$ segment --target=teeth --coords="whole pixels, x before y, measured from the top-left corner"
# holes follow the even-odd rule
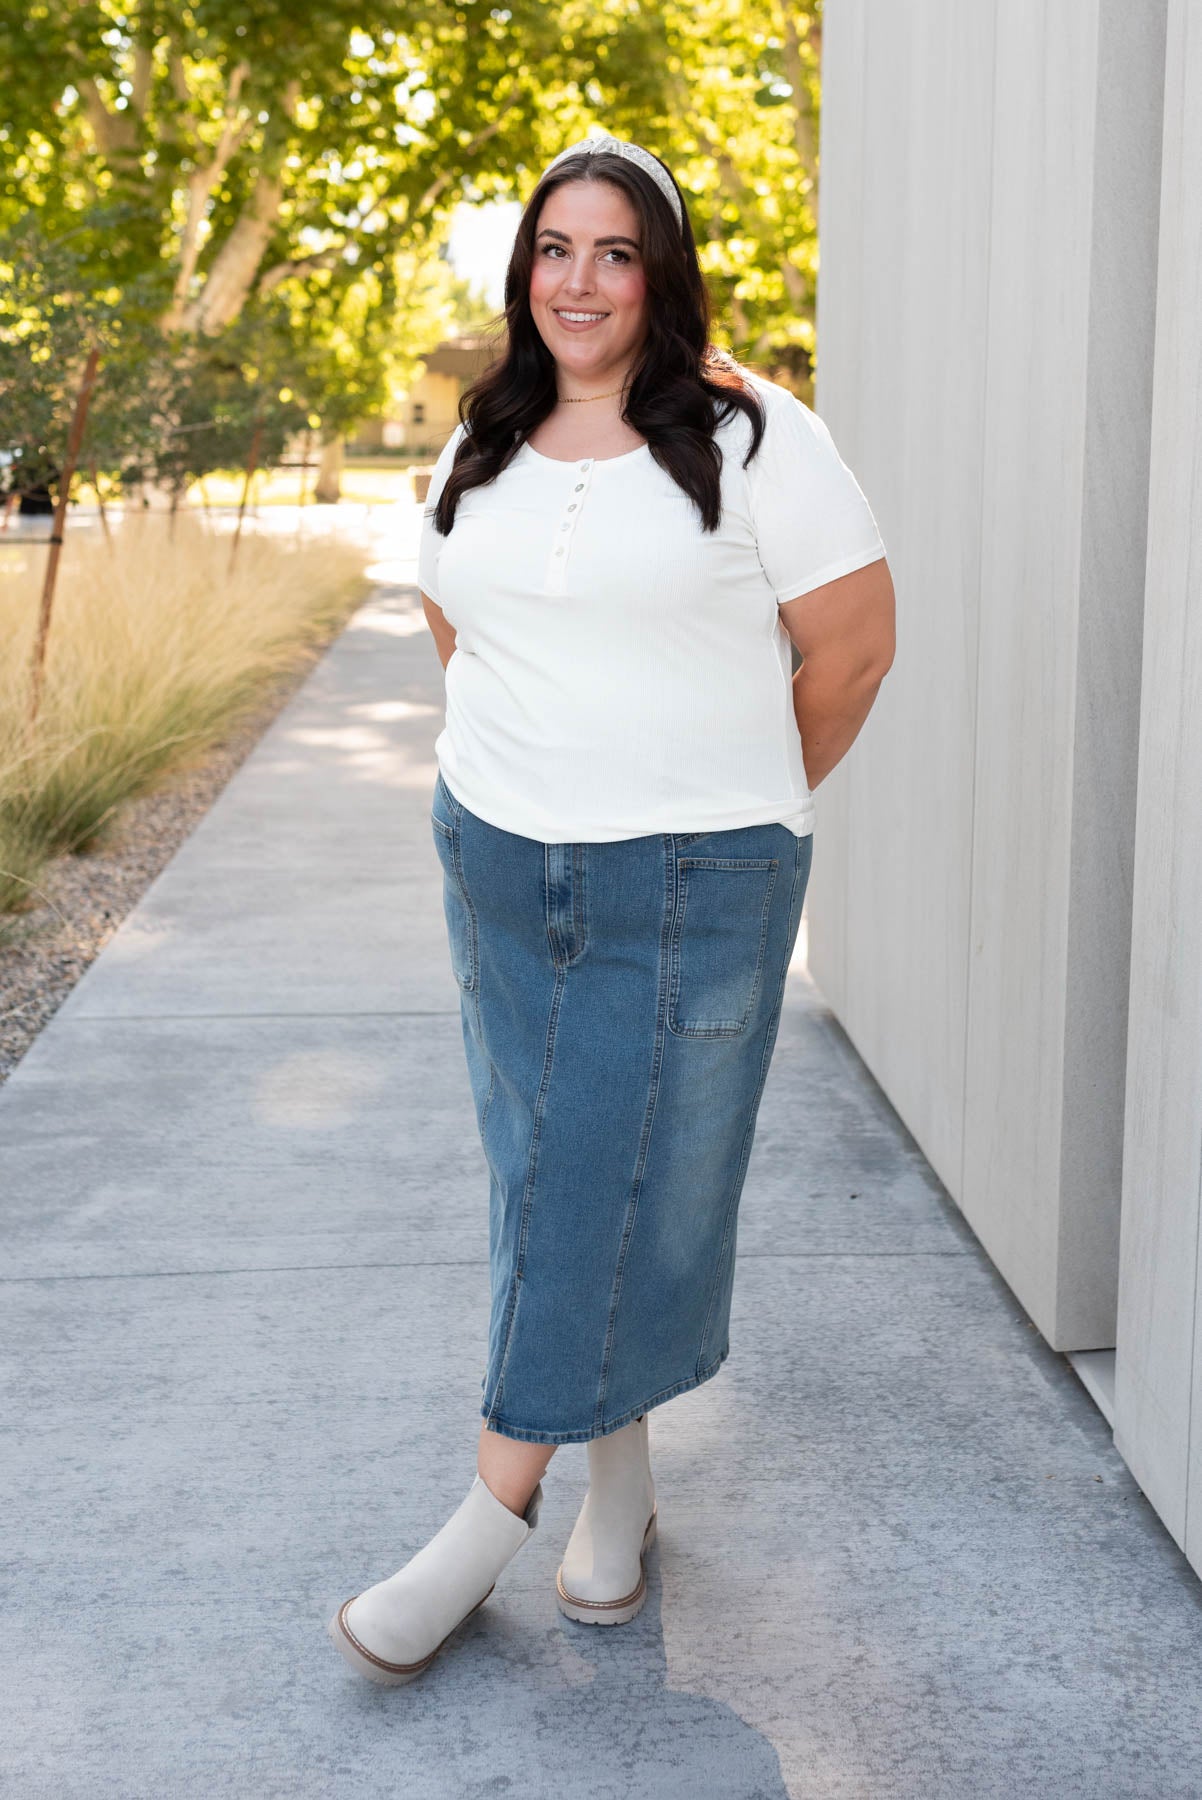
[[[587,322],[607,316],[601,313],[581,313],[569,312],[558,309],[561,317],[576,322]]]

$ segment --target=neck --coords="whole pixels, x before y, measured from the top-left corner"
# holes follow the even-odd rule
[[[618,369],[603,376],[583,380],[573,373],[560,370],[557,374],[557,391],[559,400],[595,403],[600,408],[608,401],[615,402],[613,410],[619,413],[629,379],[629,370]]]

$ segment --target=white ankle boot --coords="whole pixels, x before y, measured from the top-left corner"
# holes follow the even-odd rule
[[[647,1414],[618,1431],[588,1442],[589,1488],[556,1577],[557,1599],[560,1610],[568,1617],[586,1623],[616,1625],[630,1621],[643,1606],[647,1592],[642,1557],[655,1538],[657,1511],[650,1468]]]
[[[327,1627],[331,1639],[349,1663],[372,1682],[396,1687],[414,1678],[430,1664],[450,1633],[486,1600],[505,1566],[534,1530],[543,1493],[540,1482],[521,1518],[504,1505],[477,1474],[467,1496],[438,1533],[397,1573],[344,1603]]]

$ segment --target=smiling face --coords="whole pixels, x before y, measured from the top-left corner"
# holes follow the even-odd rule
[[[624,193],[608,181],[570,181],[556,188],[543,205],[536,234],[529,300],[534,323],[567,380],[568,390],[601,389],[618,386],[640,351],[646,335],[648,318],[647,284],[639,244],[640,226],[637,212]]]

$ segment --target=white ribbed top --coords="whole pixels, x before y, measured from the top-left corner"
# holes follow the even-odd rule
[[[526,444],[498,479],[461,497],[451,534],[439,537],[430,518],[465,427],[458,425],[433,469],[419,548],[419,583],[457,631],[457,646],[446,668],[446,717],[434,747],[444,779],[461,803],[496,827],[546,842],[597,841],[781,822],[801,837],[813,830],[813,810],[792,703],[791,646],[776,606],[885,555],[873,513],[820,418],[782,386],[745,370],[766,405],[766,429],[757,457],[742,470],[751,425],[739,412],[715,433],[723,454],[722,519],[717,533],[703,532],[696,506],[655,462],[647,445],[611,459],[551,460]]]

